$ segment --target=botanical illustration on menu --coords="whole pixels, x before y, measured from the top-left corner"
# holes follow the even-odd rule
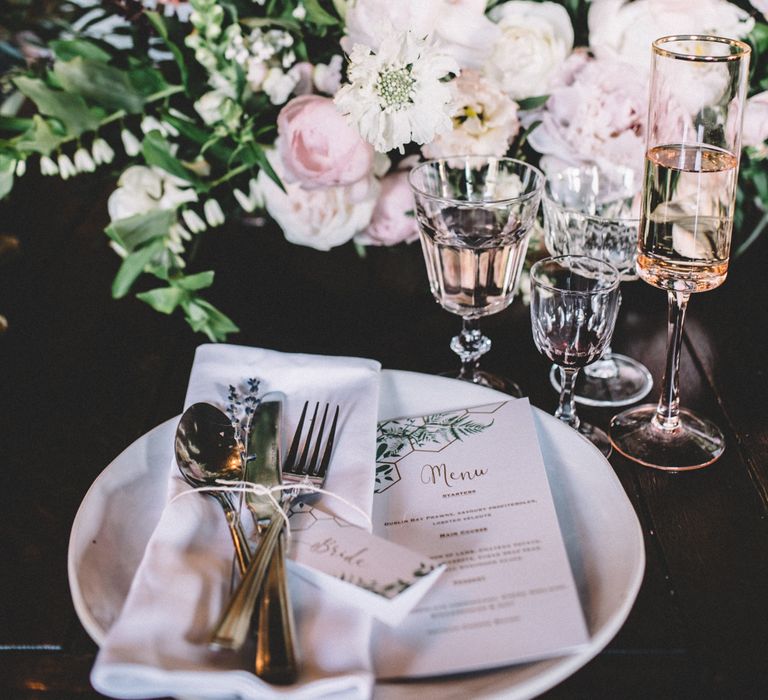
[[[374,632],[374,658],[378,678],[418,677],[472,671],[567,654],[588,642],[589,636],[559,524],[539,446],[531,406],[523,399],[431,415],[383,421],[378,426],[376,483],[373,510],[374,533],[388,541],[413,548],[446,570],[398,627],[377,625]]]

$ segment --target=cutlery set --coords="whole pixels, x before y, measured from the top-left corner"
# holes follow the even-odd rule
[[[211,649],[240,649],[252,630],[256,636],[255,673],[265,681],[276,684],[289,684],[297,681],[298,669],[293,618],[286,580],[284,529],[287,515],[295,503],[312,495],[324,485],[334,447],[340,408],[316,403],[308,420],[310,401],[305,403],[286,458],[281,462],[282,396],[271,393],[259,402],[248,422],[244,455],[229,417],[223,411],[208,403],[195,403],[182,414],[176,433],[175,450],[177,465],[184,479],[195,488],[221,486],[223,481],[242,481],[276,490],[282,513],[276,510],[273,497],[248,490],[244,499],[259,538],[253,552],[242,527],[239,509],[226,489],[205,491],[218,501],[225,515],[241,577],[211,636]]]

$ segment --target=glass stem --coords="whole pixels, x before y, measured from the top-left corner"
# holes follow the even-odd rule
[[[561,388],[558,407],[554,415],[556,417],[575,429],[579,428],[580,420],[576,414],[575,395],[575,382],[580,368],[570,368],[560,367],[561,377]]]
[[[479,329],[479,319],[462,318],[462,332],[451,340],[451,348],[459,357],[462,363],[459,378],[464,380],[475,381],[480,357],[490,349],[491,345],[490,339],[483,335]]]
[[[669,305],[668,318],[668,343],[662,393],[656,411],[656,424],[666,430],[673,430],[679,426],[679,369],[683,337],[683,326],[690,293],[669,291],[668,296]]]

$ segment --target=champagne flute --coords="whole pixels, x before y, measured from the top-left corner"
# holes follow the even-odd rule
[[[458,378],[498,389],[514,396],[521,396],[520,388],[511,380],[479,369],[479,359],[491,348],[491,341],[479,329],[479,318],[501,311],[511,304],[517,289],[544,183],[543,173],[531,165],[514,159],[483,156],[458,156],[420,163],[410,172],[409,182],[414,194],[416,215],[431,291],[436,301],[446,310],[462,317],[462,332],[451,340],[451,348],[462,360]]]
[[[669,305],[667,353],[662,394],[657,405],[649,404],[622,412],[611,420],[610,438],[618,451],[643,465],[669,471],[693,470],[713,463],[726,447],[723,433],[714,422],[679,406],[679,367],[685,314],[691,293],[710,291],[724,282],[728,268],[741,139],[742,120],[747,88],[750,47],[743,42],[714,36],[684,35],[664,37],[653,42],[646,158],[639,236],[638,270],[642,280],[667,291]]]
[[[637,234],[639,222],[638,176],[629,168],[618,165],[605,170],[593,165],[571,165],[555,169],[548,168],[543,200],[545,246],[551,255],[584,255],[603,260],[617,268],[623,281],[637,280]],[[614,353],[609,344],[601,358],[589,365],[580,373],[575,390],[575,401],[592,406],[621,406],[637,402],[646,396],[652,388],[652,375],[642,363],[626,355]],[[554,388],[560,391],[560,368],[554,364],[549,377]]]
[[[568,255],[541,259],[533,265],[530,272],[531,288],[531,302],[530,307],[533,338],[538,350],[561,368],[561,386],[559,404],[554,415],[588,439],[607,457],[611,451],[611,444],[607,434],[599,428],[583,422],[577,416],[574,398],[574,387],[580,369],[595,361],[602,355],[610,340],[614,327],[619,305],[619,286],[620,276],[616,268],[605,262],[585,256],[572,256]]]

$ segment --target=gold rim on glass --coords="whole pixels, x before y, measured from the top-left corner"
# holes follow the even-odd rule
[[[751,53],[751,47],[743,41],[711,35],[670,35],[655,40],[652,45],[654,52],[660,55],[675,59],[692,61],[721,62],[741,60],[745,56]],[[681,53],[664,48],[664,44],[683,41],[702,42],[725,44],[738,49],[736,53],[725,55],[700,55]]]

